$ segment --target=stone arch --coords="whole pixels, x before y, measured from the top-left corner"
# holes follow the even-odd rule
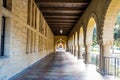
[[[78,44],[78,34],[76,30],[75,35],[75,46],[79,45]]]
[[[79,32],[79,45],[84,45],[84,32],[83,25],[81,25]]]
[[[77,58],[78,54],[78,33],[79,32],[75,31],[75,49],[74,54]]]
[[[72,54],[74,54],[74,45],[75,47],[74,42],[74,34],[72,34]]]
[[[83,52],[84,42],[84,28],[82,24],[79,29],[79,35],[78,48],[78,59],[83,59],[83,56],[82,55],[84,51]]]
[[[75,43],[74,39],[75,41],[74,33],[72,36],[72,44],[74,47],[74,41]]]
[[[70,36],[68,40],[68,47],[70,52],[72,53],[72,37]]]
[[[98,21],[97,17],[95,13],[91,13],[88,19],[88,21],[86,29],[86,33],[84,34],[86,34],[85,38],[86,36],[85,41],[85,53],[86,51],[85,59],[86,64],[87,63],[91,63],[90,49],[91,44],[92,46],[93,35],[94,27],[97,26],[96,29],[98,26]],[[98,36],[98,33],[97,34]]]
[[[91,44],[92,42],[92,38],[93,34],[94,26],[97,25],[96,19],[92,16],[90,16],[87,26],[86,30],[87,28],[86,33],[86,44]]]
[[[56,41],[55,49],[57,49],[61,42],[61,46],[62,45],[64,50],[66,50],[66,42],[63,40],[61,39]]]
[[[120,8],[120,0],[111,0],[111,2],[108,7],[105,17],[103,27],[103,33],[102,38],[105,43],[106,41],[110,43],[111,45],[113,43],[114,37],[113,38],[114,32],[114,28],[116,20],[117,15]]]
[[[92,38],[93,35],[92,34],[94,33],[92,32],[94,28],[94,27],[92,27],[92,26],[94,26],[94,23],[96,25],[96,29],[97,29],[97,40],[99,40],[99,36],[100,36],[100,29],[98,27],[101,27],[99,26],[99,20],[98,20],[98,17],[97,14],[95,12],[91,12],[91,14],[88,16],[88,19],[87,19],[88,21],[87,21],[87,25],[86,25],[86,32],[84,33],[85,34],[85,37],[84,38],[85,38],[85,43],[87,43],[87,39],[88,39],[87,36],[90,34],[88,32],[89,32],[90,26],[91,25],[91,33],[92,33],[90,36]],[[91,22],[92,22],[93,19],[93,25],[92,24]],[[89,39],[88,42],[89,42]],[[88,28],[89,27],[89,29]],[[90,20],[91,20],[91,21]],[[91,40],[92,41],[92,40]]]
[[[99,41],[101,51],[100,49],[100,60],[99,69],[102,73],[103,69],[105,70],[104,64],[103,59],[104,61],[104,56],[110,56],[111,55],[110,48],[113,43],[114,37],[113,38],[114,34],[114,28],[118,12],[120,8],[120,0],[111,0],[107,1],[108,3],[105,7],[105,11],[104,12],[102,25],[101,30],[101,36],[100,34],[101,37]],[[109,63],[108,64],[109,66]]]

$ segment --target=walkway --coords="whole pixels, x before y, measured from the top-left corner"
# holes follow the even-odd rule
[[[81,60],[79,61],[75,58],[69,53],[65,52],[55,52],[57,53],[53,53],[49,55],[43,59],[39,61],[30,67],[26,70],[23,71],[12,78],[8,80],[104,80],[100,74],[96,72],[95,67],[96,66],[90,65],[85,65]]]

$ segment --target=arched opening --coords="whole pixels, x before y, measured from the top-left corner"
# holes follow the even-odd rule
[[[104,62],[101,62],[100,69],[102,66],[103,65],[104,65],[104,69],[106,74],[110,74],[115,76],[120,77],[120,72],[119,74],[120,68],[120,56],[119,58],[120,53],[119,49],[120,37],[120,10],[119,12],[120,8],[120,1],[118,0],[111,0],[111,2],[107,10],[105,17],[103,29],[103,37],[102,35],[103,41],[103,48],[104,48],[102,52],[103,52],[103,55],[101,55],[101,60],[104,59]]]
[[[75,47],[74,42],[75,42],[74,39],[74,35],[72,35],[72,53],[74,56],[74,49],[75,51],[74,45]]]
[[[75,32],[75,50],[74,54],[77,58],[78,54],[78,34],[79,33]]]
[[[72,37],[70,37],[68,41],[68,49],[70,50],[68,50],[71,54],[72,52]]]
[[[114,43],[112,49],[111,47],[111,51],[112,55],[120,55],[120,11],[119,9],[117,17],[114,28]]]
[[[57,41],[56,44],[56,51],[65,51],[66,49],[66,44],[64,40],[61,39]]]
[[[98,44],[97,41],[97,25],[96,27],[97,24],[94,18],[92,17],[91,17],[88,22],[87,28],[87,32],[86,35],[87,33],[86,38],[86,46],[87,58],[88,62],[93,64],[98,65],[96,63],[98,59],[96,59],[96,56],[100,55],[99,54],[100,49]]]
[[[93,17],[91,17],[88,22],[87,28],[87,32],[86,35],[87,33],[86,38],[86,44],[91,44],[92,42],[92,40],[94,28],[96,25],[96,23]]]
[[[80,27],[79,36],[79,51],[80,49],[79,54],[80,58],[83,59],[84,54],[85,50],[84,43],[84,35],[83,26]]]

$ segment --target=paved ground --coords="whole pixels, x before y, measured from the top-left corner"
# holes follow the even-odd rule
[[[97,74],[95,66],[91,65],[88,65],[84,64],[82,60],[78,60],[69,53],[65,52],[57,52],[53,53],[49,55],[43,59],[39,61],[27,69],[16,75],[10,79],[8,80],[104,80],[102,76],[98,73]]]

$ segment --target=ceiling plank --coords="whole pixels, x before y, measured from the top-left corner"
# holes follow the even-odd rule
[[[63,10],[42,10],[43,13],[60,13],[64,14],[63,13],[69,14],[70,13],[77,14],[80,13],[78,14],[83,13],[83,11],[79,11],[73,10],[75,11]]]
[[[80,18],[44,18],[47,20],[57,20],[55,21],[60,20],[75,20],[75,21]]]
[[[78,18],[80,16],[45,16],[45,18]]]
[[[51,20],[47,20],[48,23],[54,23],[58,22],[56,23],[62,22],[67,23],[68,22],[75,23],[77,21],[73,20],[56,20],[58,21]]]
[[[61,25],[61,24],[65,25],[69,25],[74,23],[49,23],[47,23],[51,25],[52,24],[52,25],[56,24]]]
[[[88,5],[91,1],[92,0],[35,0],[36,3],[38,7],[42,13],[45,18],[45,19],[50,27],[54,34],[55,35],[65,35],[67,36],[73,28],[74,27],[76,23],[84,12]],[[63,30],[63,34],[60,34],[59,30],[62,28]]]
[[[74,26],[74,24],[51,24],[53,25],[49,24],[47,25],[52,26]]]
[[[63,2],[67,3],[72,2],[81,3],[86,2],[90,2],[92,0],[35,0],[35,2]]]
[[[49,21],[52,22],[58,22],[56,21],[60,22],[58,21],[63,22],[61,21],[66,22],[76,22],[76,20],[58,20],[54,19],[56,20],[52,19],[46,19],[49,23]]]
[[[50,15],[48,16],[81,16],[83,12],[79,13],[68,13],[70,14],[66,13],[53,13],[55,14],[51,13],[46,13],[46,12],[42,15],[46,16]]]
[[[71,2],[73,3],[67,2],[69,3],[59,2],[40,2],[38,3],[39,7],[82,7],[88,5],[88,3],[87,2],[79,3]]]
[[[60,7],[62,8],[58,7],[54,8],[56,7],[40,7],[40,10],[43,10],[41,11],[46,10],[66,10],[73,11],[71,10],[83,11],[85,10],[85,7],[81,6],[83,7],[77,7],[79,8],[73,7]]]

